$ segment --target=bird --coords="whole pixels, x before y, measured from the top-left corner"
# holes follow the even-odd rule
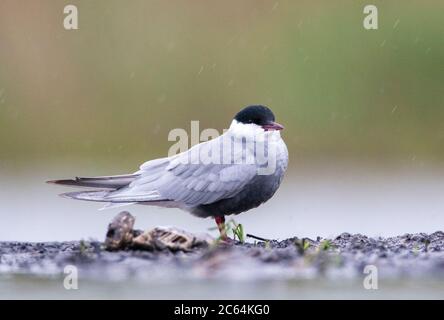
[[[66,198],[107,203],[104,208],[135,204],[139,204],[181,209],[201,218],[214,218],[220,233],[221,239],[230,240],[226,233],[225,216],[236,215],[257,207],[270,199],[280,186],[287,168],[289,159],[287,147],[279,132],[285,127],[275,121],[275,116],[269,107],[261,105],[252,105],[244,108],[235,115],[228,129],[220,136],[195,145],[186,151],[162,158],[151,160],[142,164],[137,172],[121,175],[88,177],[76,177],[72,179],[52,180],[46,182],[61,185],[94,188],[87,190],[64,193],[60,195]]]

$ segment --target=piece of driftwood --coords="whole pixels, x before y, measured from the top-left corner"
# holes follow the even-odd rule
[[[182,251],[190,251],[197,248],[207,247],[215,240],[207,234],[198,235],[173,227],[156,227],[151,230],[142,231],[133,229],[135,221],[135,219],[128,211],[123,211],[117,215],[109,225],[105,241],[105,248],[110,251],[130,249],[148,250],[150,251],[159,250]]]
[[[106,234],[105,245],[108,250],[117,250],[126,248],[131,245],[134,237],[133,229],[135,221],[135,218],[128,211],[123,211],[118,214],[108,226],[108,230]]]

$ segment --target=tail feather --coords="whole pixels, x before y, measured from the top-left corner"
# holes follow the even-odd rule
[[[133,204],[137,204],[137,202],[119,203],[115,203],[109,202],[111,203],[106,204],[101,208],[99,209],[100,211],[110,209],[112,209],[124,206],[132,205]]]
[[[96,190],[94,191],[83,191],[71,192],[60,194],[60,196],[67,198],[79,200],[93,201],[100,202],[109,202],[109,199],[106,199],[106,196],[111,192],[108,190]]]
[[[73,186],[84,187],[109,188],[114,189],[118,189],[123,187],[127,185],[136,179],[140,174],[129,174],[127,175],[108,176],[92,177],[77,177],[73,179],[69,179],[55,180],[47,181],[47,183],[51,183],[61,185]]]
[[[64,185],[80,187],[86,187],[101,188],[97,190],[88,190],[63,193],[59,196],[72,199],[108,203],[103,209],[139,203],[150,204],[150,203],[163,206],[168,205],[169,200],[162,197],[157,191],[153,191],[140,194],[129,192],[127,186],[133,181],[141,175],[136,173],[134,174],[114,176],[90,177],[77,177],[74,179],[70,179],[47,181],[48,183],[52,183],[60,185]]]
[[[87,191],[79,191],[64,193],[60,194],[61,197],[79,200],[93,201],[100,202],[106,202],[118,204],[132,203],[143,202],[151,202],[168,201],[156,193],[152,192],[145,195],[123,196],[119,196],[119,194],[116,194],[114,190],[89,190]]]

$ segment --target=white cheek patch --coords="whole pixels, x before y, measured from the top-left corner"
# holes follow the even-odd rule
[[[265,133],[265,132],[261,126],[252,123],[250,124],[246,124],[236,121],[238,120],[233,120],[230,126],[229,130],[231,134],[235,137],[245,138],[247,140],[253,140],[259,135]]]

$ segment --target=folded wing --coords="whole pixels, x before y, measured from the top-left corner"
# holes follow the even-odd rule
[[[202,159],[195,159],[204,155],[209,155],[220,147],[222,141],[220,137],[198,145],[185,152],[172,157],[154,160],[143,164],[137,173],[139,176],[126,187],[110,193],[104,198],[110,202],[137,202],[170,201],[178,202],[191,207],[199,205],[212,203],[222,199],[233,197],[242,190],[244,186],[252,180],[257,173],[257,168],[255,164],[248,164],[242,163],[242,152],[235,155],[228,164],[216,163],[203,163]]]

